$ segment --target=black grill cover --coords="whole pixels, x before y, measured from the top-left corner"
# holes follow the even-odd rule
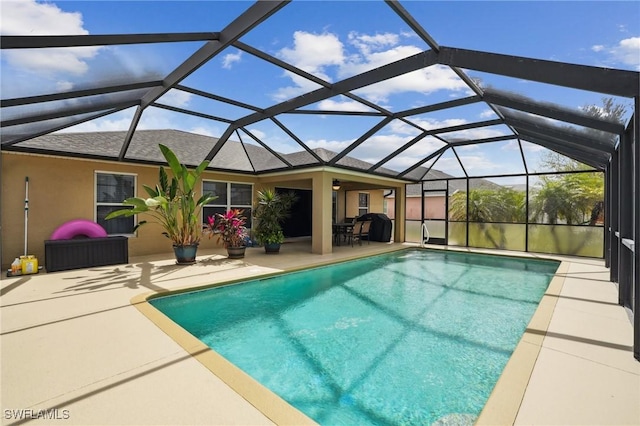
[[[392,222],[386,215],[382,213],[369,213],[359,217],[357,220],[362,221],[368,220],[372,221],[369,237],[371,241],[386,242],[391,242]]]

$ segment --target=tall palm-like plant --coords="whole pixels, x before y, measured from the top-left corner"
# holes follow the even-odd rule
[[[468,200],[469,204],[468,213],[470,222],[498,222],[519,223],[524,222],[525,216],[525,193],[508,188],[501,188],[496,190],[480,189],[470,190]],[[451,198],[449,211],[450,219],[456,221],[462,221],[466,220],[467,214],[467,196],[466,192],[456,192]]]
[[[578,172],[584,170],[589,170],[588,166],[583,165],[573,160],[567,159],[553,153],[546,156],[545,162],[549,168],[557,168],[561,171],[579,171],[575,173],[569,173],[557,175],[542,176],[536,187],[530,202],[531,209],[530,220],[553,224],[560,223],[572,224],[589,223],[591,216],[600,214],[597,208],[604,200],[604,176],[602,172],[580,173]]]
[[[150,198],[132,197],[124,200],[123,204],[131,207],[111,212],[105,219],[110,219],[121,216],[127,217],[139,214],[146,214],[152,217],[154,222],[159,223],[164,229],[163,234],[171,240],[174,246],[182,247],[198,244],[201,238],[203,226],[199,218],[203,206],[213,201],[216,197],[208,194],[204,194],[196,200],[195,187],[203,172],[210,163],[206,160],[199,164],[195,170],[189,170],[185,165],[181,164],[174,152],[165,145],[160,144],[159,148],[171,169],[173,175],[170,179],[163,166],[159,170],[159,180],[155,187],[142,185]],[[147,223],[147,220],[142,220],[136,225],[135,229]]]
[[[254,210],[254,216],[256,220],[255,233],[255,237],[263,244],[281,244],[284,240],[284,235],[282,229],[282,224],[285,219],[289,217],[291,208],[297,199],[295,193],[291,192],[283,193],[279,193],[273,189],[268,188],[257,191],[257,204]]]

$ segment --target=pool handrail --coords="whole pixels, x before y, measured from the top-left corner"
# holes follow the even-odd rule
[[[429,242],[430,236],[426,222],[423,222],[422,224],[421,243],[421,247],[425,248],[424,247],[425,244]],[[425,237],[425,233],[426,235],[426,240]]]

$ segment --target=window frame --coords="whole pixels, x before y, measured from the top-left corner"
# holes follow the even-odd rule
[[[93,203],[93,208],[94,222],[98,223],[98,206],[115,206],[124,208],[122,202],[116,203],[98,202],[98,175],[104,175],[133,176],[133,193],[131,197],[137,197],[138,174],[131,172],[117,172],[105,170],[94,170],[94,179],[93,188],[94,192]],[[109,233],[107,229],[107,235],[112,236],[117,236],[136,237],[137,233],[133,231],[138,221],[138,215],[134,215],[129,218],[132,220],[132,233]]]
[[[253,212],[254,196],[254,183],[241,181],[232,181],[216,179],[202,179],[201,189],[203,195],[205,192],[205,183],[222,183],[226,184],[226,199],[224,203],[218,202],[219,198],[210,203],[203,206],[202,217],[202,223],[207,225],[207,216],[204,212],[204,208],[223,208],[227,211],[233,208],[245,210],[245,213],[248,209],[251,213]],[[238,185],[245,185],[250,187],[251,193],[251,197],[250,204],[245,205],[241,204],[232,204],[231,199],[232,193],[231,188],[233,184]],[[247,218],[247,229],[251,229],[252,221],[251,216],[244,214]]]
[[[358,217],[359,217],[365,214],[368,214],[370,209],[370,193],[368,192],[358,192]],[[361,206],[360,199],[361,195],[366,195],[366,206]],[[366,210],[363,214],[362,210]]]

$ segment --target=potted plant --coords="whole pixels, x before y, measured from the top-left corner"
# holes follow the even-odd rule
[[[256,220],[255,233],[255,238],[264,245],[266,253],[278,253],[280,249],[280,245],[284,240],[284,236],[281,225],[286,218],[289,217],[291,206],[298,200],[294,192],[283,193],[278,193],[273,189],[263,189],[257,192],[257,204],[254,210],[254,216]]]
[[[248,235],[246,227],[246,217],[242,215],[243,210],[235,209],[231,209],[224,214],[216,213],[216,215],[208,217],[208,223],[205,231],[211,238],[211,235],[217,235],[219,243],[221,241],[227,250],[229,258],[235,259],[245,257],[246,241]]]
[[[185,165],[181,164],[174,152],[165,145],[160,144],[159,147],[167,163],[171,169],[173,175],[170,180],[163,166],[159,168],[159,182],[154,188],[142,185],[150,198],[132,197],[124,200],[123,205],[131,207],[111,212],[105,219],[110,219],[121,216],[126,217],[139,214],[146,214],[150,216],[165,229],[163,234],[172,241],[176,258],[178,264],[190,264],[195,263],[196,252],[202,233],[202,224],[199,218],[202,207],[217,198],[206,193],[196,199],[195,187],[201,175],[208,165],[210,161],[204,161],[197,166],[195,170],[189,170]],[[142,220],[135,226],[134,231],[147,222],[147,220]]]

